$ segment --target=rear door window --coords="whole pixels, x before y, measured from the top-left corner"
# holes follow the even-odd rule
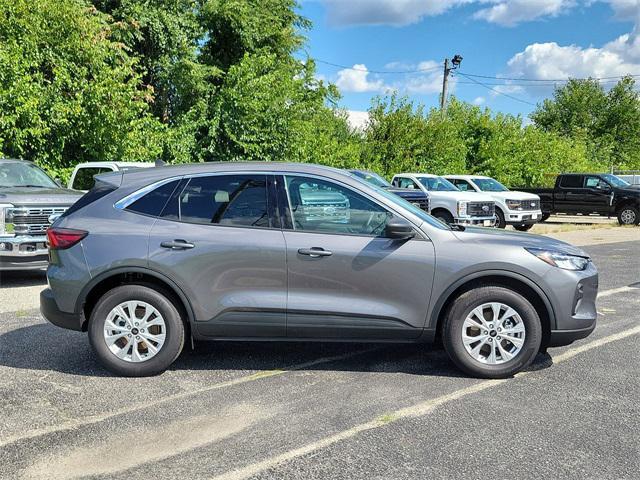
[[[175,195],[163,214],[164,218],[173,218],[177,217],[183,222],[202,224],[244,227],[259,227],[266,228],[271,227],[267,190],[267,175],[246,174],[244,175],[215,175],[191,178],[179,195]]]
[[[583,188],[583,175],[566,175],[561,178],[560,185],[563,188]]]

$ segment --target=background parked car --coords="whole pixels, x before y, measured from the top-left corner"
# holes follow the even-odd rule
[[[48,252],[45,233],[50,224],[81,197],[81,193],[62,188],[42,170],[31,162],[7,159],[0,159],[0,270],[17,270],[40,269],[47,267]]]
[[[489,195],[463,192],[450,182],[444,178],[436,175],[415,173],[404,173],[393,176],[392,184],[397,187],[420,190],[429,194],[431,214],[449,224],[456,224],[490,226],[495,226],[495,203]]]
[[[379,175],[373,172],[358,170],[350,170],[350,173],[376,186],[384,189],[399,196],[425,211],[430,213],[429,195],[422,190],[405,188],[399,188],[395,187],[385,179]]]
[[[612,174],[561,174],[556,178],[555,187],[550,189],[521,189],[540,196],[542,203],[543,220],[556,213],[589,215],[594,214],[605,216],[616,216],[621,225],[640,225],[640,186],[634,186]]]
[[[461,191],[484,193],[490,196],[496,203],[496,227],[504,228],[508,225],[513,225],[516,230],[527,231],[536,223],[541,220],[542,216],[540,197],[534,194],[510,190],[495,179],[486,176],[472,175],[446,175],[445,178],[452,182]]]
[[[147,168],[154,167],[156,164],[149,162],[87,162],[76,165],[72,173],[68,183],[68,188],[84,192],[92,189],[95,183],[94,177],[97,175],[117,171],[127,171],[136,168]]]

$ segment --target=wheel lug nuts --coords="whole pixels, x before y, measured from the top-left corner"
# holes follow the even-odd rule
[[[138,323],[133,324],[137,327],[138,325]]]
[[[497,328],[497,331],[500,332],[502,331],[501,328]]]
[[[489,328],[493,328],[493,324],[489,324]]]
[[[501,339],[501,337],[499,336],[495,339],[498,341],[502,340]]]
[[[492,338],[489,338],[488,341],[491,342],[492,342]]]
[[[129,334],[126,336],[130,337],[133,335]]]
[[[483,330],[483,334],[486,335],[488,334],[488,331],[485,330],[484,332]]]
[[[139,331],[143,332],[146,330],[142,329]]]
[[[140,338],[140,336],[136,336],[136,339],[139,340]]]

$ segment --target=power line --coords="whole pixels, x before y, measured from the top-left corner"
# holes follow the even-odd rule
[[[595,77],[578,78],[550,79],[517,78],[490,76],[466,73],[465,74],[467,77],[471,77],[495,80],[514,81],[544,82],[567,82],[571,80],[589,80],[587,79],[596,80],[605,80],[622,79],[626,77],[640,77],[640,74],[630,74],[619,76],[604,77],[594,78]]]
[[[521,86],[531,88],[545,88],[552,87],[556,85],[561,82],[555,82],[551,81],[548,83],[528,83],[516,82],[504,83],[484,82],[483,81],[484,85],[495,86]],[[619,80],[602,80],[598,83],[604,84],[617,83]],[[475,82],[471,81],[457,81],[457,84],[475,84]]]
[[[492,87],[474,79],[460,72],[457,72],[457,75],[461,75],[467,78],[473,82],[483,87],[500,95],[502,95],[516,101],[532,106],[538,106],[535,104],[519,98],[500,91]]]
[[[386,70],[372,70],[364,68],[357,68],[330,62],[318,59],[313,59],[316,63],[320,63],[338,68],[351,70],[379,74],[407,74],[427,72],[432,71],[439,70],[441,66],[436,66],[422,69],[406,70],[398,70],[394,71]]]

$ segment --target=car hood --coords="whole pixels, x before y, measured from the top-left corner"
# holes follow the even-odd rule
[[[518,191],[507,191],[503,192],[483,192],[488,195],[494,198],[499,198],[505,200],[539,200],[539,196],[531,193],[522,192]]]
[[[429,195],[421,190],[405,188],[389,187],[384,189],[387,191],[395,194],[399,194],[403,196],[413,196],[417,198],[425,198]]]
[[[0,189],[0,203],[8,203],[20,206],[33,205],[71,205],[77,201],[83,194],[73,190],[62,188],[21,187],[5,187]]]
[[[565,242],[544,236],[526,233],[506,231],[498,229],[494,229],[473,227],[468,227],[463,231],[454,231],[455,236],[465,243],[495,245],[496,247],[505,246],[520,246],[524,248],[535,248],[558,251],[563,253],[585,257],[589,257],[589,255],[581,249]]]
[[[494,202],[492,197],[484,193],[478,193],[459,191],[435,191],[431,190],[428,192],[431,197],[438,198],[449,198],[454,199],[459,201],[480,202]]]
[[[636,195],[640,194],[640,185],[631,185],[627,187],[626,187],[623,189],[621,189],[622,192],[630,194]]]

